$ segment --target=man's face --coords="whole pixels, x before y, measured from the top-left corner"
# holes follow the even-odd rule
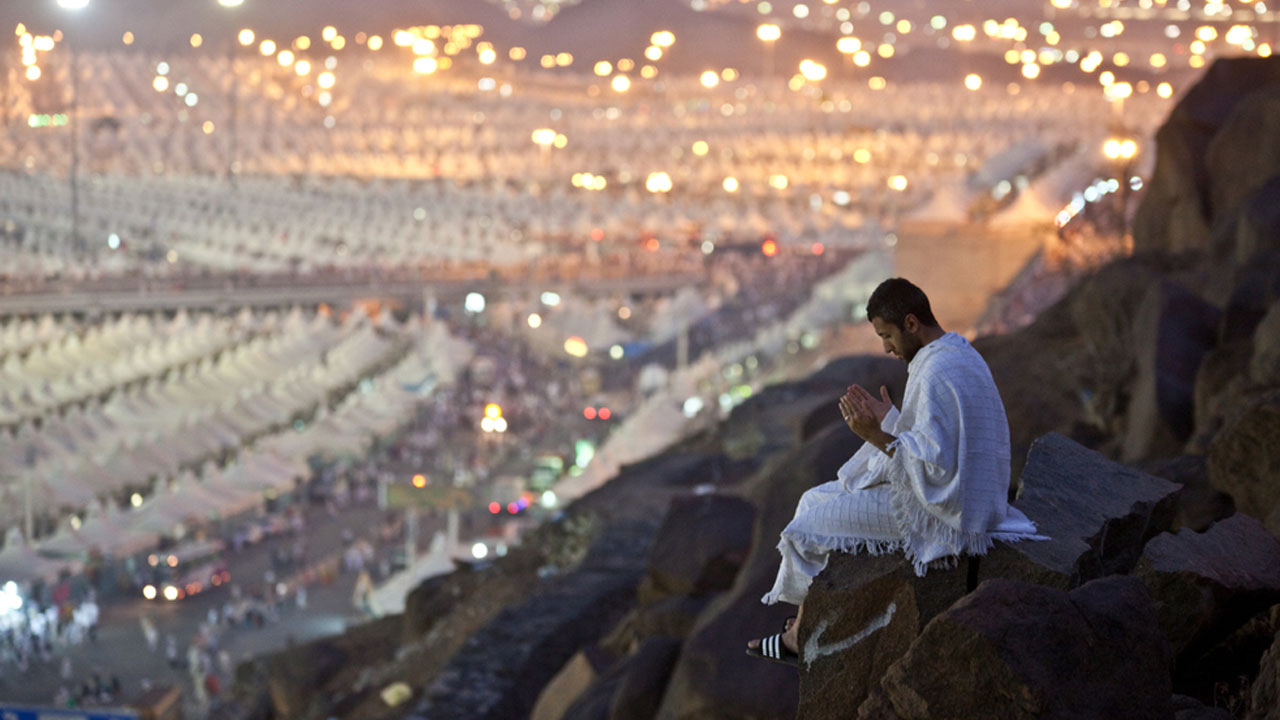
[[[908,314],[904,321],[905,328],[889,323],[878,317],[872,319],[873,326],[877,334],[882,340],[886,353],[894,355],[909,363],[923,345],[919,333],[919,323],[915,316]]]

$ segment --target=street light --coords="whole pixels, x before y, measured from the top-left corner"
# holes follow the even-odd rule
[[[68,176],[70,188],[72,235],[71,241],[72,247],[78,250],[80,246],[79,203],[77,182],[78,178],[79,151],[78,146],[78,104],[79,100],[78,85],[78,56],[74,45],[68,35],[67,41],[71,61],[70,70],[71,96],[69,118],[71,161]],[[64,10],[73,11],[83,10],[90,4],[90,0],[57,0],[57,5]]]

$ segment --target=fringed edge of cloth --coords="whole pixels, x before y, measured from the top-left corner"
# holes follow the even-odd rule
[[[929,569],[951,569],[957,566],[961,555],[976,556],[986,555],[996,540],[1007,543],[1014,543],[1026,540],[1045,540],[1049,538],[1033,533],[989,532],[965,532],[956,530],[922,507],[908,487],[901,483],[890,482],[890,502],[897,527],[903,538],[900,545],[918,577],[923,577]],[[912,545],[911,538],[918,536],[932,538],[939,544],[954,551],[946,556],[930,561],[920,559],[917,548]],[[1034,521],[1029,521],[1034,529]]]
[[[852,554],[864,551],[870,555],[876,556],[889,554],[905,549],[905,542],[901,540],[878,540],[844,536],[830,536],[811,533],[790,532],[789,536],[793,541],[809,549],[816,549],[827,552],[839,551]],[[772,605],[782,600],[780,591],[770,591],[760,601],[765,604]],[[783,553],[788,539],[782,538],[777,546],[778,551]]]

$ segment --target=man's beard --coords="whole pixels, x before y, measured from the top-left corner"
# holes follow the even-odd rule
[[[904,361],[910,363],[923,345],[917,338],[904,335],[902,353]]]

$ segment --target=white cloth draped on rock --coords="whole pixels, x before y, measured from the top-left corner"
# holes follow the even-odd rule
[[[948,333],[921,348],[909,363],[909,376],[901,411],[893,407],[880,424],[884,431],[897,437],[891,444],[892,458],[867,442],[838,470],[837,479],[806,491],[778,546],[783,558],[775,586],[762,602],[801,603],[813,578],[824,568],[830,551],[882,553],[903,551],[921,577],[929,567],[953,566],[959,554],[985,555],[995,540],[1010,542],[1044,539],[1025,515],[1007,504],[1010,470],[1009,431],[1003,405],[986,363],[963,337]]]

